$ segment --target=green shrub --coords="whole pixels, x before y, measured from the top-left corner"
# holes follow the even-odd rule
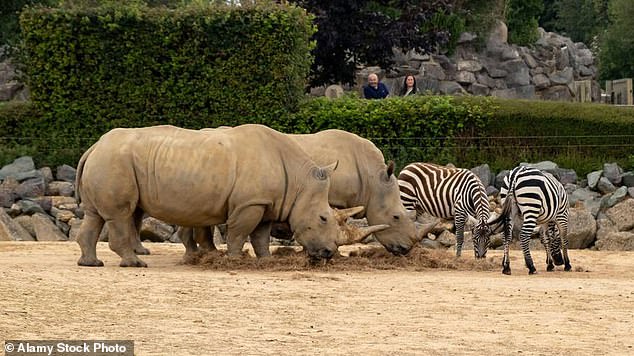
[[[282,120],[288,112],[295,111],[304,95],[304,89],[311,62],[310,51],[314,44],[309,40],[315,30],[309,15],[302,8],[269,2],[252,6],[216,6],[208,3],[194,2],[187,6],[172,8],[159,7],[150,8],[139,2],[122,6],[123,1],[112,1],[98,7],[45,8],[41,7],[26,8],[21,15],[24,43],[22,62],[35,107],[43,114],[36,126],[40,132],[46,133],[51,147],[58,149],[74,148],[78,152],[83,151],[102,134],[114,127],[129,127],[168,124],[192,128],[265,122],[275,128],[286,129]]]

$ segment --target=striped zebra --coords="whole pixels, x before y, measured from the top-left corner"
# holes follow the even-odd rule
[[[551,272],[554,268],[553,263],[557,265],[565,264],[565,270],[570,271],[571,267],[567,252],[568,246],[568,226],[569,206],[567,194],[561,183],[552,174],[528,167],[516,167],[505,178],[500,192],[503,208],[500,215],[490,221],[493,232],[504,231],[504,255],[502,263],[504,274],[511,274],[509,254],[509,244],[512,238],[513,220],[514,216],[520,216],[523,221],[520,236],[520,241],[526,265],[531,275],[537,272],[530,254],[529,245],[532,232],[541,225],[541,238],[547,253],[547,270]]]
[[[433,216],[446,219],[454,218],[456,231],[456,255],[460,257],[464,240],[464,229],[466,221],[470,216],[477,219],[472,231],[475,258],[485,258],[490,239],[491,231],[487,221],[490,215],[488,199],[485,188],[479,178],[472,172],[466,169],[445,167],[429,163],[412,163],[403,168],[398,177],[401,200],[406,209],[416,211],[418,216],[425,212]]]

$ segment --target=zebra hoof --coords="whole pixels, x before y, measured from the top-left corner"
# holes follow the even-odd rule
[[[568,266],[565,266],[564,270],[568,272],[572,270],[572,266],[570,265],[566,265]]]
[[[531,269],[530,268],[528,274],[531,275],[537,274],[537,270],[534,268]]]
[[[504,268],[502,272],[503,274],[507,275],[511,275],[511,269],[509,268]]]
[[[547,271],[550,272],[554,271],[554,266],[552,265],[548,265],[547,267]]]

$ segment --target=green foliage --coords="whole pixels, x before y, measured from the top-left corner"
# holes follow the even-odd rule
[[[111,128],[171,124],[183,127],[196,128],[224,125],[236,125],[247,122],[266,122],[273,127],[285,130],[283,119],[288,111],[295,111],[304,95],[305,80],[311,64],[310,50],[314,44],[309,40],[315,30],[310,18],[303,9],[292,6],[270,3],[253,6],[215,6],[204,3],[195,3],[173,9],[163,7],[149,8],[140,2],[122,6],[118,1],[107,1],[97,7],[75,7],[52,9],[38,7],[23,10],[21,18],[24,34],[23,62],[35,107],[43,114],[36,129],[49,136],[50,144],[57,148],[76,147],[80,152]]]
[[[535,42],[538,38],[538,18],[543,10],[543,0],[508,0],[506,10],[506,18],[509,34],[509,42],[519,45],[529,45]]]
[[[273,121],[281,131],[289,133],[309,133],[331,128],[343,129],[370,139],[382,150],[386,158],[395,160],[399,169],[409,162],[426,161],[443,164],[451,162],[460,167],[468,168],[487,163],[496,171],[512,168],[522,162],[554,161],[561,167],[574,169],[580,177],[602,168],[603,163],[616,162],[625,169],[634,169],[634,109],[604,105],[541,101],[507,100],[478,97],[419,96],[378,100],[364,100],[349,96],[339,99],[316,98],[304,101],[296,113],[277,118]],[[7,164],[20,155],[31,155],[39,166],[75,165],[78,156],[96,139],[92,136],[75,137],[81,143],[77,145],[60,146],[41,130],[45,125],[42,114],[31,104],[19,103],[0,104],[0,130],[5,133],[0,139],[0,164]],[[72,134],[58,133],[66,139]]]
[[[631,59],[631,54],[634,49],[634,43],[632,40],[631,34],[634,29],[634,2],[627,0],[611,0],[609,10],[610,23],[601,40],[599,57],[600,63],[600,79],[607,80],[634,77],[634,63]]]
[[[7,44],[9,45],[13,45],[17,44],[20,33],[19,18],[19,14],[24,6],[38,4],[51,5],[55,4],[56,0],[2,0],[0,3],[0,46]]]
[[[608,22],[607,13],[607,5],[610,0],[544,0],[544,11],[539,19],[540,25],[544,27],[547,31],[557,32],[570,37],[574,42],[583,42],[590,46],[595,42],[595,37],[601,33],[606,27]]]
[[[453,155],[455,144],[453,137],[464,135],[478,135],[491,117],[495,108],[488,99],[474,101],[447,96],[416,96],[404,98],[397,97],[380,100],[366,100],[351,98],[334,99],[320,98],[307,101],[291,119],[294,123],[296,132],[307,133],[333,128],[349,131],[372,140],[383,152],[387,159],[396,160],[398,168],[412,161],[454,161],[458,158]]]
[[[463,157],[468,158],[472,165],[486,163],[496,170],[507,169],[523,161],[534,162],[549,160],[556,162],[562,167],[574,169],[580,175],[585,175],[591,171],[601,169],[604,162],[618,162],[622,167],[627,166],[627,157],[632,153],[634,133],[634,110],[626,107],[618,107],[601,104],[585,104],[565,102],[510,100],[495,99],[494,103],[499,107],[482,135],[487,139],[465,140],[462,146],[466,147]]]
[[[316,15],[315,21],[318,31],[315,35],[316,46],[313,52],[316,61],[311,69],[311,85],[316,86],[333,83],[354,84],[356,67],[360,64],[380,66],[387,69],[393,67],[393,48],[398,48],[404,51],[415,49],[420,53],[429,53],[448,42],[450,35],[445,29],[426,31],[420,25],[431,20],[433,15],[448,8],[451,0],[420,1],[412,0],[401,1],[381,0],[367,1],[363,0],[347,1],[325,0],[294,0],[295,3]]]
[[[448,13],[444,11],[437,11],[431,18],[431,20],[422,23],[423,32],[445,32],[448,36],[448,42],[439,45],[440,50],[449,54],[453,53],[457,45],[460,34],[465,31],[465,19],[456,13]]]

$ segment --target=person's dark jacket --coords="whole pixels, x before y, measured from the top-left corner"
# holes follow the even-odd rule
[[[376,89],[368,85],[364,86],[363,90],[364,94],[364,98],[369,99],[380,99],[385,98],[389,95],[389,91],[386,85],[379,81],[377,89],[376,87]]]

